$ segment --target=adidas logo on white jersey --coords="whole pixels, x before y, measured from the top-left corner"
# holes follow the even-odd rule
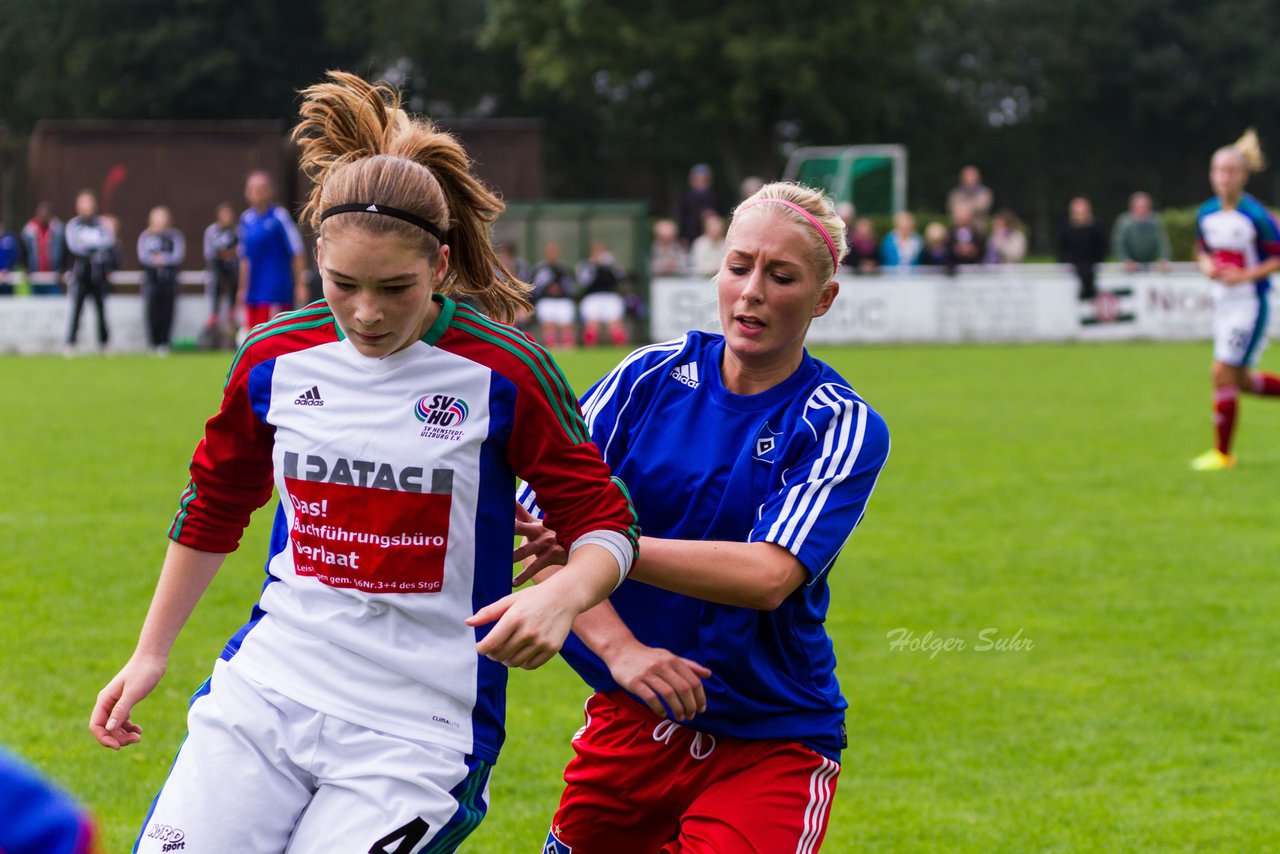
[[[317,385],[312,387],[294,400],[295,405],[308,406],[324,406],[325,404],[321,396]]]
[[[693,389],[697,389],[700,384],[697,362],[691,362],[675,368],[671,371],[670,376],[680,382]]]

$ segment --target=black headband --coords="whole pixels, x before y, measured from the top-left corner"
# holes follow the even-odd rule
[[[320,213],[320,222],[336,214],[350,212],[366,212],[384,215],[399,219],[414,225],[426,231],[432,235],[441,243],[445,242],[444,233],[441,229],[424,219],[412,213],[396,208],[369,203],[354,203],[334,206]]]

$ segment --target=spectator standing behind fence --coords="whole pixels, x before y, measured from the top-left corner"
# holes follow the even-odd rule
[[[704,217],[710,211],[721,217],[725,216],[726,210],[719,196],[712,187],[712,171],[707,164],[697,164],[691,168],[688,179],[688,188],[681,198],[678,217],[680,240],[684,246],[690,246],[704,232]]]
[[[14,290],[12,279],[13,273],[20,260],[21,253],[19,240],[16,235],[4,230],[0,225],[0,294],[12,294]]]
[[[543,258],[533,270],[531,281],[535,317],[539,323],[541,342],[548,347],[573,347],[575,342],[575,307],[573,299],[573,276],[567,267],[561,263],[561,250],[558,243],[548,242],[543,249]]]
[[[878,272],[879,264],[879,243],[872,221],[866,217],[861,217],[854,220],[852,228],[848,231],[848,250],[842,262],[842,266],[860,275],[873,274]]]
[[[997,212],[993,217],[991,231],[987,239],[984,255],[984,264],[1014,264],[1022,262],[1027,252],[1027,239],[1021,223],[1014,212],[1006,209]]]
[[[142,268],[142,288],[149,347],[153,355],[166,356],[169,351],[178,290],[179,268],[185,256],[186,247],[184,235],[172,226],[170,210],[164,206],[155,206],[149,213],[148,227],[138,236],[137,255]]]
[[[258,170],[249,176],[246,183],[245,196],[250,206],[240,217],[241,261],[237,305],[244,308],[244,326],[248,329],[265,322],[277,313],[290,309],[295,302],[306,303],[308,291],[303,243],[293,218],[281,207],[274,204],[274,188],[270,175]]]
[[[1079,300],[1093,299],[1096,295],[1096,265],[1105,260],[1107,253],[1107,237],[1105,231],[1094,219],[1090,201],[1083,197],[1075,197],[1069,203],[1069,218],[1059,235],[1058,248],[1059,260],[1072,266],[1079,280]]]
[[[1130,196],[1128,211],[1118,216],[1112,231],[1111,248],[1128,273],[1151,268],[1154,264],[1160,270],[1167,270],[1172,253],[1168,236],[1160,215],[1153,210],[1153,203],[1149,194],[1139,191]]]
[[[29,276],[39,276],[45,278],[45,282],[33,282],[33,292],[38,293],[56,293],[58,275],[65,267],[65,227],[61,220],[52,215],[49,202],[38,202],[32,217],[21,230],[22,262]]]
[[[693,242],[690,254],[690,265],[694,274],[705,277],[713,276],[719,271],[725,252],[725,221],[721,216],[709,210],[703,218],[703,232]]]
[[[957,218],[957,211],[962,207],[967,208],[972,221],[980,231],[985,233],[993,204],[993,194],[989,187],[982,183],[980,172],[976,166],[968,165],[961,170],[959,184],[950,191],[947,198],[947,212],[954,222]]]
[[[897,212],[894,218],[894,227],[882,240],[880,246],[880,260],[883,267],[898,272],[908,272],[911,267],[918,264],[924,247],[923,239],[916,229],[914,216],[907,210]]]
[[[86,298],[93,297],[98,323],[97,331],[100,350],[105,351],[109,343],[109,333],[106,315],[105,303],[109,288],[108,276],[115,264],[116,233],[107,217],[98,215],[96,196],[91,190],[82,190],[76,198],[76,215],[66,224],[65,235],[72,266],[68,284],[68,294],[70,307],[66,339],[66,355],[73,355],[77,342],[80,319]]]
[[[592,244],[589,258],[577,267],[577,276],[580,298],[579,310],[583,325],[583,342],[585,346],[593,346],[601,341],[600,326],[605,326],[613,346],[624,346],[627,338],[623,321],[626,305],[620,290],[626,276],[618,266],[614,257],[603,242],[597,241]]]
[[[950,232],[950,251],[953,264],[979,264],[983,260],[985,243],[981,229],[974,215],[972,208],[965,204],[957,204],[952,212],[953,222]]]
[[[949,275],[954,273],[954,261],[951,251],[951,244],[950,233],[946,226],[940,222],[929,222],[924,231],[923,238],[923,246],[919,263],[924,266],[942,269],[938,270]]]
[[[238,225],[234,207],[228,202],[223,202],[216,208],[215,221],[205,229],[203,237],[203,254],[205,261],[205,290],[209,308],[207,328],[217,344],[230,341],[233,335],[234,321],[234,310],[239,273],[239,240]]]
[[[653,236],[650,253],[650,276],[679,276],[689,273],[689,261],[688,256],[678,239],[678,228],[674,220],[662,219],[654,223]]]

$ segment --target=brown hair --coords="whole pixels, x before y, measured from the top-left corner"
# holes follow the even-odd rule
[[[774,182],[765,185],[740,205],[740,210],[757,200],[775,199],[793,203],[808,211],[820,224],[838,251],[838,256],[842,259],[848,250],[845,223],[838,214],[834,203],[825,193],[802,185],[788,182]],[[820,283],[826,283],[832,280],[837,272],[831,251],[822,235],[799,213],[779,205],[770,205],[766,208],[776,215],[788,218],[803,229],[810,245],[808,260],[819,276]]]
[[[321,211],[343,204],[370,203],[405,210],[439,227],[450,247],[450,268],[439,292],[477,299],[489,314],[502,321],[510,321],[520,309],[527,309],[528,285],[517,280],[494,253],[489,228],[506,207],[471,171],[471,160],[454,136],[437,128],[429,119],[408,116],[401,108],[400,93],[385,84],[372,84],[353,74],[329,70],[327,80],[304,89],[300,121],[291,134],[301,149],[301,168],[315,182],[302,216],[323,237],[326,230],[357,228],[376,234],[394,233],[419,246],[426,257],[435,259],[440,243],[424,229],[398,219],[375,213],[353,212],[320,222]]]

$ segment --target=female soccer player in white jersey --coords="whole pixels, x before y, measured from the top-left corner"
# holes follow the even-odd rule
[[[1253,369],[1266,344],[1266,332],[1269,316],[1270,275],[1280,269],[1280,232],[1271,214],[1245,190],[1249,174],[1261,170],[1265,165],[1256,135],[1250,129],[1236,144],[1219,149],[1211,159],[1210,180],[1215,196],[1203,205],[1197,215],[1197,260],[1202,271],[1214,281],[1214,350],[1212,374],[1217,445],[1192,461],[1192,469],[1210,471],[1233,467],[1237,461],[1231,450],[1240,393],[1273,396],[1280,395],[1280,377]]]
[[[196,450],[156,592],[134,655],[98,696],[90,727],[102,745],[117,749],[140,739],[131,711],[157,684],[176,636],[255,509],[276,489],[281,497],[261,596],[248,623],[234,637],[190,707],[188,736],[143,827],[136,851],[253,852],[452,852],[486,812],[488,774],[504,738],[506,667],[536,668],[556,653],[577,614],[605,598],[634,560],[634,517],[624,490],[609,476],[558,367],[526,337],[449,297],[464,294],[505,318],[523,303],[525,286],[511,279],[492,254],[487,228],[504,206],[471,174],[466,154],[452,137],[399,111],[397,93],[336,71],[329,82],[308,88],[297,130],[304,167],[316,182],[306,213],[320,234],[317,253],[326,299],[257,328],[232,362],[222,404]],[[534,483],[573,550],[567,570],[543,587],[511,594],[512,486],[517,476]]]
[[[616,474],[627,484],[645,534],[632,576],[603,605],[579,617],[562,654],[596,691],[586,704],[586,724],[573,741],[576,755],[565,771],[566,788],[546,842],[546,852],[629,854],[660,852],[814,852],[823,840],[845,739],[843,698],[836,680],[834,651],[823,625],[829,601],[827,574],[862,514],[890,447],[885,423],[833,369],[808,355],[803,344],[812,319],[827,312],[839,289],[833,278],[845,248],[844,227],[829,198],[794,184],[768,184],[738,208],[728,232],[725,259],[716,280],[722,335],[697,332],[634,352],[584,396],[584,413],[592,435]],[[525,575],[557,560],[549,532],[530,519],[517,527],[531,538],[515,555],[531,558]],[[522,489],[521,502],[536,514],[542,495]]]

